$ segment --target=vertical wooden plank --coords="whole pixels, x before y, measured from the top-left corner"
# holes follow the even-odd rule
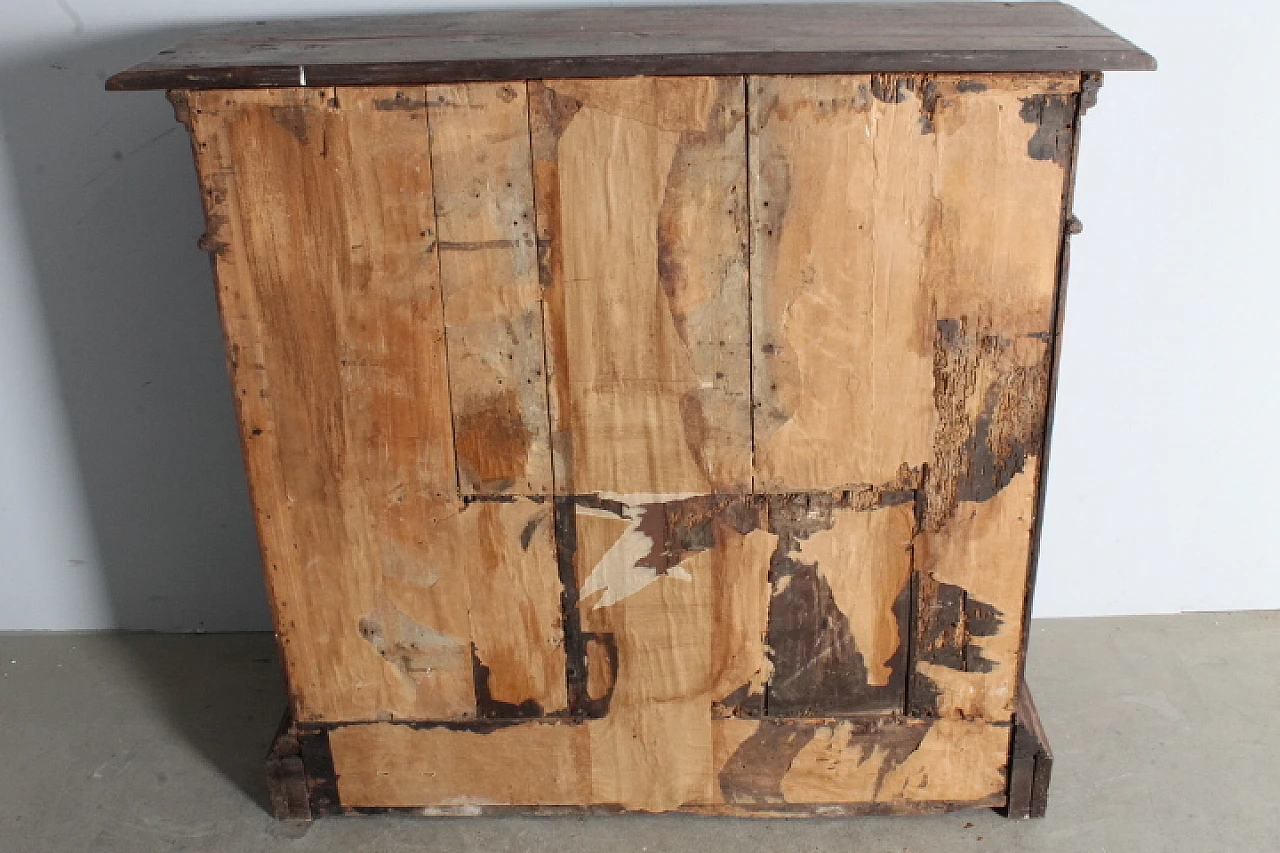
[[[751,271],[757,491],[770,492],[820,490],[890,481],[903,463],[916,466],[930,458],[932,431],[932,332],[929,297],[921,281],[932,206],[932,176],[936,139],[921,128],[921,102],[911,90],[886,89],[872,76],[750,77],[752,240]]]
[[[543,508],[516,502],[494,511],[512,517],[476,528],[487,510],[469,510],[458,500],[448,393],[423,89],[329,89],[190,93],[188,110],[209,223],[205,243],[213,256],[248,469],[277,626],[284,652],[296,719],[307,721],[458,717],[477,714],[476,660],[497,647],[472,633],[471,577],[482,572],[530,575],[517,589],[539,592],[538,616],[559,603],[550,533],[521,537],[530,516]],[[531,674],[538,704],[562,708],[562,687]],[[556,665],[554,648],[521,658],[535,672]],[[516,598],[487,596],[484,604],[502,611]],[[543,642],[557,629],[555,616],[532,636]],[[511,690],[511,679],[491,672],[488,684]],[[510,661],[521,657],[499,651],[495,658]]]
[[[552,487],[540,287],[538,281],[526,89],[524,83],[473,83],[427,87],[432,167],[455,442],[460,487],[463,494],[550,494]]]
[[[467,577],[477,716],[488,718],[536,717],[563,712],[568,707],[563,620],[554,531],[555,525],[551,500],[518,499],[510,501],[479,501],[468,504],[462,515],[463,526],[453,532],[454,560]]]
[[[190,93],[191,120],[210,228],[205,240],[213,253],[249,474],[297,720],[360,719],[391,711],[444,715],[466,711],[471,704],[471,672],[461,641],[436,643],[439,656],[428,690],[386,674],[389,665],[359,633],[361,620],[375,612],[394,631],[414,632],[412,592],[427,582],[416,531],[431,522],[456,488],[441,323],[423,110],[383,112],[372,101],[396,92],[373,90],[360,95],[330,89]],[[441,637],[466,639],[463,625],[445,625]],[[383,565],[392,566],[390,588],[383,581]]]
[[[762,696],[768,667],[764,648],[768,560],[777,538],[762,528],[758,509],[738,499],[698,497],[663,504],[631,505],[585,499],[577,506],[577,566],[582,629],[611,642],[618,662],[603,718],[590,721],[593,786],[597,799],[646,810],[666,810],[687,802],[709,802],[716,796],[716,753],[713,716],[750,712],[751,701]]]
[[[744,97],[741,78],[636,78],[611,80],[552,80],[529,84],[537,214],[547,312],[556,485],[559,494],[603,493],[675,495],[748,490],[752,474],[747,304]]]
[[[915,546],[920,589],[911,710],[917,713],[1007,721],[1013,716],[1040,455],[1043,443],[1063,194],[1071,150],[1079,77],[1055,76],[985,77],[983,91],[965,91],[952,80],[938,86],[932,117],[938,148],[933,187],[937,200],[927,256],[927,283],[935,305],[933,457],[923,482],[921,530]]]

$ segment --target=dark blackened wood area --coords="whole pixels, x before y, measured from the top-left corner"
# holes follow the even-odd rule
[[[230,88],[429,83],[557,77],[617,77],[641,75],[801,74],[848,74],[903,71],[966,72],[1109,70],[1151,70],[1156,63],[1149,54],[1064,3],[927,3],[880,3],[604,8],[484,12],[246,23],[211,29],[108,79],[107,89]]]
[[[1008,802],[1006,816],[1010,818],[1040,818],[1045,816],[1053,761],[1053,755],[1035,705],[1025,683],[1019,684],[1019,695],[1008,775],[1009,779]]]

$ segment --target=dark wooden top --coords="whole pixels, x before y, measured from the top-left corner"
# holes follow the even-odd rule
[[[918,2],[888,3],[792,4],[588,8],[341,18],[247,23],[213,28],[107,80],[108,90],[401,84],[532,78],[782,73],[954,72],[1148,70],[1156,66],[1151,56],[1067,4],[1053,2]]]

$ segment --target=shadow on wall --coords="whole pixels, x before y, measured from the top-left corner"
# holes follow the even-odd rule
[[[108,93],[102,87],[107,76],[178,40],[184,33],[166,31],[92,44],[0,68],[0,113],[41,300],[116,624],[121,628],[151,630],[264,630],[270,627],[221,344],[208,258],[194,245],[204,226],[187,137],[162,92]]]
[[[107,93],[102,87],[107,76],[178,40],[184,33],[169,30],[85,44],[0,67],[0,109],[25,232],[97,543],[115,622],[121,628],[151,630],[269,630],[270,623],[234,419],[208,260],[194,244],[204,228],[188,140],[162,93]],[[136,663],[172,723],[207,758],[250,795],[262,801],[261,772],[248,776],[242,755],[225,755],[235,741],[218,739],[199,726],[189,697],[175,696],[170,675],[139,656]],[[262,722],[264,750],[274,724]],[[209,685],[226,681],[209,672]]]

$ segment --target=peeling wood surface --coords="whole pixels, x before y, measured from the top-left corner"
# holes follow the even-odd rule
[[[770,523],[780,540],[771,562],[772,595],[768,639],[773,666],[768,695],[769,714],[781,716],[821,716],[833,714],[896,713],[904,710],[908,642],[910,633],[911,551],[915,522],[911,503],[870,509],[825,494],[777,497],[770,500]]]
[[[911,712],[915,713],[1003,721],[1012,719],[1017,685],[1027,563],[1034,507],[1035,462],[987,502],[961,502],[953,518],[938,532],[923,532],[916,542],[916,560],[921,579],[920,607]]]
[[[544,712],[565,707],[562,654],[558,647],[559,593],[548,507],[529,501],[467,507],[457,499],[434,222],[423,90],[408,96],[418,106],[389,110],[383,104],[406,96],[400,89],[190,93],[187,108],[210,227],[204,242],[212,251],[247,464],[277,626],[299,721],[468,716],[477,712],[475,655],[488,669],[488,687],[495,702],[535,702]],[[514,623],[524,630],[499,634]]]
[[[548,494],[552,491],[541,297],[538,281],[531,166],[525,84],[521,82],[460,84],[428,87],[426,94],[438,243],[458,473],[462,494]]]
[[[697,496],[655,503],[653,495],[574,499],[574,540],[561,542],[561,549],[573,551],[576,628],[598,652],[583,660],[595,715],[610,715],[621,707],[692,701],[703,715],[757,717],[765,713],[780,716],[823,716],[833,714],[900,713],[905,707],[910,635],[911,555],[915,524],[910,490],[870,489],[858,492],[745,497]]]
[[[699,494],[749,490],[751,479],[751,436],[747,275],[745,113],[741,78],[638,78],[606,81],[550,80],[529,85],[539,237],[543,245],[556,485],[558,494],[625,493]]]
[[[342,808],[394,807],[432,810],[458,808],[480,815],[482,807],[513,805],[595,805],[635,811],[687,810],[715,814],[765,814],[794,807],[861,804],[882,812],[927,811],[948,803],[1003,805],[1011,728],[979,722],[884,718],[868,720],[704,720],[694,729],[663,732],[662,748],[647,755],[652,774],[624,779],[618,772],[619,755],[610,720],[528,722],[479,731],[389,724],[342,726],[328,732]]]
[[[777,538],[762,528],[759,507],[734,499],[702,496],[663,503],[627,503],[621,500],[582,499],[576,504],[577,546],[575,565],[579,593],[578,612],[583,630],[607,644],[611,658],[587,662],[589,680],[602,685],[596,692],[608,695],[607,715],[631,713],[677,713],[674,704],[687,703],[695,716],[758,714],[761,708],[770,665],[764,645],[767,623],[769,558]],[[602,663],[609,669],[602,676],[595,668]]]

